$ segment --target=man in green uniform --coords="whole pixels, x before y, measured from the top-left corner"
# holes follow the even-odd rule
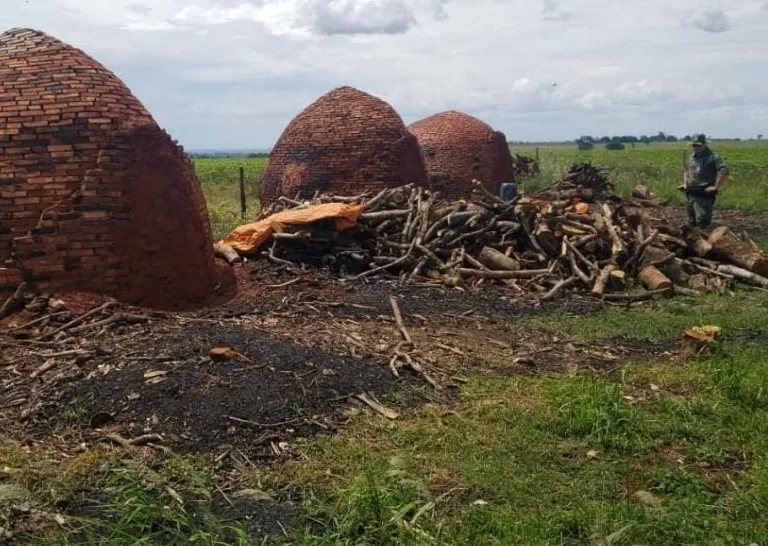
[[[729,168],[720,155],[709,148],[705,135],[698,135],[693,143],[693,151],[687,162],[682,189],[687,193],[687,210],[691,226],[707,230],[711,227],[714,204],[718,193],[730,173]]]

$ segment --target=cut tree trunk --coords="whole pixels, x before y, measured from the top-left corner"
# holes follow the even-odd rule
[[[554,235],[546,222],[540,222],[535,232],[535,236],[539,244],[544,251],[552,257],[555,257],[559,255],[559,251],[560,243]]]
[[[520,269],[520,263],[516,260],[495,249],[488,247],[484,247],[481,251],[478,257],[479,261],[490,269],[495,270],[515,271]]]
[[[695,228],[688,227],[683,230],[683,235],[688,244],[688,250],[695,255],[702,258],[706,257],[712,250],[713,246],[707,239],[706,235],[697,229]]]
[[[224,244],[220,242],[214,243],[214,254],[224,259],[230,265],[241,261],[241,257],[233,248],[228,245]]]
[[[672,291],[673,287],[672,281],[654,266],[647,266],[639,271],[638,279],[651,291],[662,290]]]
[[[724,225],[715,229],[710,235],[709,240],[713,247],[712,252],[714,255],[722,260],[726,260],[738,266],[764,277],[768,276],[768,256],[761,250],[756,248],[748,242],[741,240]]]
[[[728,274],[738,279],[744,280],[764,288],[768,288],[768,278],[738,267],[729,265],[720,265],[717,270],[722,273]]]
[[[603,297],[607,286],[613,272],[618,270],[618,266],[615,264],[609,264],[603,268],[597,277],[591,293],[595,297]]]

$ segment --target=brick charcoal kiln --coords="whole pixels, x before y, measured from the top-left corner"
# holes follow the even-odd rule
[[[417,140],[407,129],[397,112],[386,102],[365,92],[349,87],[340,87],[320,97],[289,123],[273,149],[268,166],[259,184],[262,207],[273,205],[279,196],[306,198],[312,197],[316,192],[332,192],[343,195],[355,195],[365,191],[375,191],[408,183],[423,184],[426,178],[425,168]]]
[[[0,290],[15,287],[23,280],[42,289],[87,291],[109,295],[126,302],[160,308],[194,305],[208,297],[217,282],[210,225],[204,198],[192,164],[181,148],[159,127],[148,111],[117,76],[83,52],[44,33],[28,29],[12,29],[0,35]]]

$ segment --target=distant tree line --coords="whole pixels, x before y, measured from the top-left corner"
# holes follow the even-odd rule
[[[193,158],[201,158],[199,159],[208,158],[269,158],[270,154],[265,152],[252,152],[248,153],[244,152],[231,152],[224,151],[220,152],[190,152],[188,155]]]
[[[577,142],[581,142],[594,144],[607,144],[614,143],[635,144],[640,143],[649,144],[653,142],[667,142],[692,141],[694,137],[691,135],[686,135],[681,138],[661,131],[654,135],[642,135],[638,136],[632,135],[596,136],[585,135],[580,137]]]

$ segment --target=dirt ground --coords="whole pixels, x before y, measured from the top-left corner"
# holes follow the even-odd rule
[[[490,284],[473,291],[436,285],[398,285],[396,278],[347,282],[318,271],[289,272],[260,261],[235,267],[239,295],[226,303],[192,312],[172,313],[116,305],[87,319],[95,324],[119,312],[143,316],[141,322],[120,321],[74,334],[45,335],[109,301],[104,297],[86,294],[53,294],[62,306],[57,312],[33,306],[0,322],[0,421],[2,438],[29,447],[53,445],[62,458],[69,458],[85,445],[103,445],[150,458],[169,452],[197,454],[214,464],[257,466],[296,456],[292,447],[298,437],[333,433],[352,416],[366,411],[391,416],[422,400],[449,401],[471,375],[499,376],[565,373],[618,373],[626,362],[659,361],[673,356],[678,339],[653,344],[618,339],[588,344],[577,343],[532,318],[558,314],[581,315],[601,312],[608,304],[591,298],[574,296],[543,304],[535,294],[519,294],[506,287]],[[222,518],[248,522],[255,536],[278,531],[272,527],[277,519],[289,527],[299,516],[295,508],[250,498],[224,500],[216,497],[213,508]],[[736,219],[740,227],[758,237],[762,220],[743,214]],[[393,319],[392,296],[403,314],[404,332]],[[38,325],[24,326],[47,312],[51,316]],[[682,214],[678,209],[663,214]]]
[[[716,206],[713,217],[713,226],[726,225],[735,232],[741,234],[745,234],[751,238],[760,238],[768,236],[768,213],[730,209],[723,209]],[[657,217],[666,217],[674,224],[681,225],[687,223],[687,215],[685,207],[677,206],[668,206],[658,209],[651,209],[651,215]]]
[[[255,263],[236,268],[241,293],[225,305],[188,313],[153,313],[140,309],[127,309],[132,313],[146,313],[150,321],[133,325],[118,324],[93,334],[35,342],[35,328],[16,330],[3,338],[0,419],[11,437],[29,444],[44,442],[63,425],[75,430],[80,443],[115,438],[128,440],[154,434],[152,443],[177,451],[205,454],[215,461],[232,453],[250,460],[291,456],[291,441],[298,436],[332,432],[356,411],[375,411],[367,401],[397,408],[404,398],[446,396],[461,386],[470,372],[498,375],[617,370],[624,362],[660,357],[674,344],[649,346],[616,341],[587,347],[559,338],[557,333],[523,323],[520,319],[554,312],[576,314],[599,312],[604,304],[589,298],[570,298],[542,305],[532,296],[518,297],[503,287],[491,286],[473,292],[439,286],[399,285],[392,279],[350,284],[315,271],[297,275]],[[61,295],[75,317],[100,303],[99,298]],[[411,342],[407,344],[394,319],[389,296],[396,297]],[[211,358],[210,351],[217,346],[233,349],[232,359]],[[10,329],[30,320],[28,312],[5,319]]]

